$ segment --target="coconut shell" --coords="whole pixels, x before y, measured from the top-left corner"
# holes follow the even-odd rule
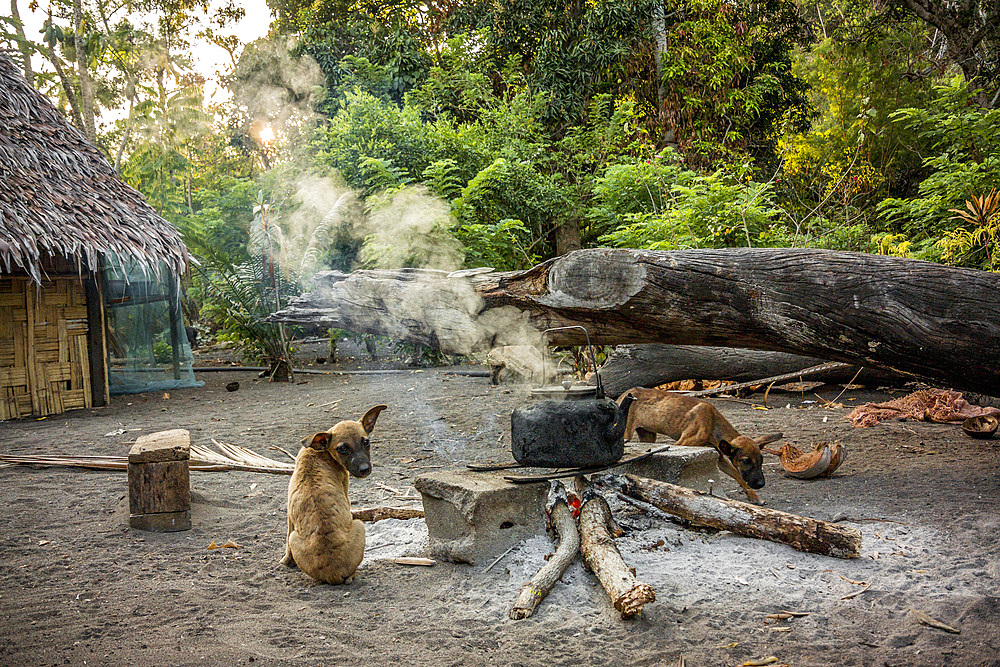
[[[987,439],[993,436],[996,432],[1000,423],[996,417],[990,416],[981,416],[968,419],[963,422],[962,427],[963,431],[971,437],[981,439]]]
[[[812,479],[822,475],[829,469],[832,456],[831,448],[825,443],[818,443],[811,452],[804,453],[793,445],[789,444],[783,445],[778,453],[783,468],[790,476],[801,479]]]
[[[840,443],[835,443],[830,446],[831,452],[830,464],[824,474],[824,476],[830,477],[840,466],[846,458],[847,454],[846,448]]]

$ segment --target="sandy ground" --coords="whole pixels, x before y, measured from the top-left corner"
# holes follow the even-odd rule
[[[1000,665],[1000,552],[998,519],[1000,440],[974,441],[953,426],[906,422],[856,430],[842,419],[846,409],[821,409],[813,396],[771,395],[769,412],[725,400],[716,403],[737,427],[753,434],[781,430],[798,445],[824,440],[845,442],[850,456],[834,479],[806,482],[782,477],[773,463],[767,467],[767,506],[859,527],[864,536],[863,556],[853,562],[799,553],[781,545],[716,533],[690,531],[614,506],[627,535],[617,541],[622,553],[659,597],[637,620],[621,621],[593,577],[577,561],[531,619],[508,621],[509,604],[554,546],[543,536],[522,543],[491,570],[442,562],[431,568],[403,567],[386,560],[399,554],[420,555],[427,541],[423,521],[387,521],[369,526],[367,557],[353,585],[329,587],[276,563],[283,552],[286,477],[247,473],[192,473],[193,530],[170,535],[129,531],[125,473],[11,466],[0,470],[0,663],[12,665],[72,664],[187,665],[287,664],[428,665],[665,665],[685,656],[688,665],[734,665],[772,655],[791,665]],[[281,458],[269,445],[295,449],[300,438],[343,418],[358,418],[371,404],[387,403],[372,440],[374,474],[351,484],[357,505],[416,503],[394,495],[414,496],[413,475],[505,456],[510,410],[524,400],[524,390],[436,369],[390,375],[300,376],[300,385],[270,385],[245,372],[206,373],[204,388],[115,398],[111,406],[47,419],[0,423],[0,451],[123,455],[138,435],[168,428],[189,428],[194,442],[224,439]],[[962,629],[958,636],[917,624],[911,608]],[[784,609],[811,612],[810,616],[769,624],[764,615]],[[840,401],[848,405],[887,395],[847,392]],[[715,490],[736,497],[735,484],[724,481]],[[206,550],[228,539],[239,549]],[[228,394],[223,386],[235,378],[241,390]]]

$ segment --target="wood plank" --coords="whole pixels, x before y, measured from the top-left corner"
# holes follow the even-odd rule
[[[26,366],[28,381],[28,392],[31,397],[32,412],[39,415],[45,415],[42,405],[42,396],[40,392],[41,380],[38,376],[34,349],[35,327],[35,287],[29,283],[25,283],[24,288],[26,317],[25,340]]]
[[[84,282],[87,314],[89,325],[87,336],[88,354],[81,361],[84,378],[91,388],[91,406],[107,405],[110,401],[108,381],[107,354],[104,317],[103,296],[99,288],[98,278],[95,273]]]

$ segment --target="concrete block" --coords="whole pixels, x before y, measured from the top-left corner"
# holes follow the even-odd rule
[[[613,472],[627,473],[704,491],[708,489],[708,479],[718,480],[721,473],[717,467],[718,454],[715,449],[708,447],[672,447],[666,451],[652,456],[652,457],[616,468]],[[649,448],[650,444],[644,444],[642,448],[634,447],[630,450],[627,446],[624,458],[637,455]],[[660,442],[652,447],[663,446]]]
[[[429,537],[429,550],[432,556],[452,561],[479,564],[492,558],[521,541],[545,531],[544,503],[548,492],[548,484],[515,485],[505,481],[501,472],[476,472],[460,470],[437,472],[419,476],[414,480],[414,487],[421,493]]]

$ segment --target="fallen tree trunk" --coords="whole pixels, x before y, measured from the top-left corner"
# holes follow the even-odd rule
[[[656,344],[622,345],[614,348],[600,369],[602,383],[608,395],[616,396],[633,387],[655,387],[666,383],[691,379],[747,382],[770,376],[786,374],[821,364],[828,360],[780,352],[709,346],[691,346]],[[895,384],[904,380],[898,376],[878,369],[865,368],[858,374],[858,365],[811,375],[807,379],[831,383],[848,382],[854,378],[858,384],[877,385]]]
[[[580,552],[589,569],[595,574],[612,601],[614,606],[625,618],[639,613],[644,605],[655,601],[655,593],[652,587],[637,580],[633,570],[626,565],[612,538],[609,528],[612,522],[610,509],[602,496],[589,489],[585,492],[580,512],[579,528],[580,532]]]
[[[605,475],[595,482],[617,489],[625,495],[650,504],[667,513],[703,526],[730,531],[738,535],[787,544],[796,550],[847,559],[859,557],[861,548],[861,533],[856,529],[745,503],[716,497],[676,485],[631,475]]]
[[[270,318],[274,321],[305,322],[394,337],[462,354],[499,345],[533,344],[539,341],[537,331],[556,326],[583,325],[597,344],[658,343],[723,346],[777,351],[879,368],[961,389],[993,394],[1000,385],[1000,365],[981,362],[1000,357],[1000,275],[894,257],[808,249],[748,249],[657,251],[595,249],[576,251],[522,272],[463,275],[416,269],[317,274],[313,290]],[[552,344],[583,344],[581,332],[568,329],[548,335]]]
[[[577,526],[567,502],[565,489],[560,482],[552,482],[547,510],[550,522],[559,539],[559,544],[554,555],[536,574],[531,581],[523,586],[509,613],[510,619],[519,620],[529,617],[535,609],[548,594],[576,556],[580,548],[580,538]]]

